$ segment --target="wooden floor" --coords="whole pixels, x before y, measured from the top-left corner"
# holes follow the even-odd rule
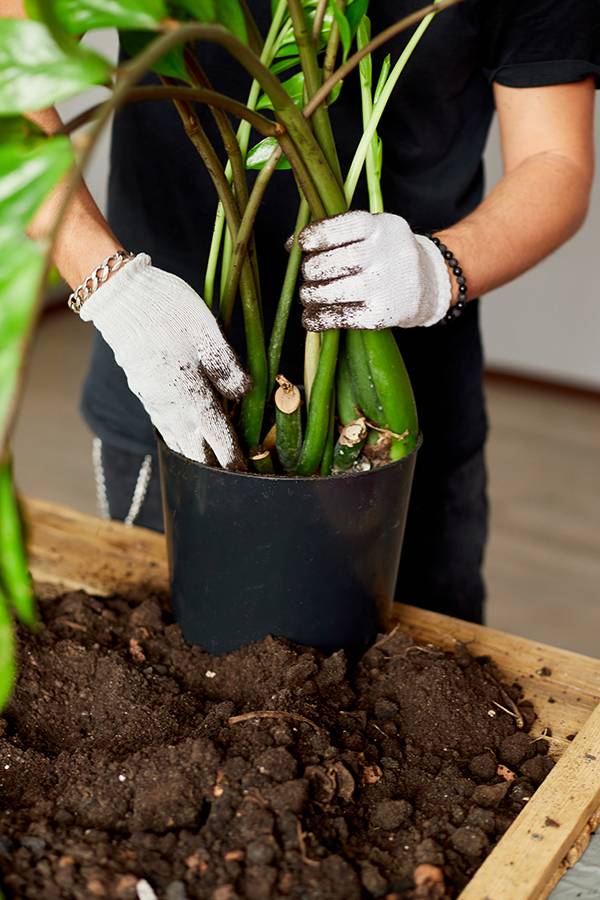
[[[492,528],[486,568],[490,599],[489,625],[600,657],[600,401],[493,384],[489,389],[489,408],[492,428],[488,452],[492,509]]]
[[[492,427],[488,452],[492,514],[492,531],[486,566],[489,594],[488,623],[497,628],[600,657],[600,402],[493,384],[489,391],[489,410]],[[22,490],[27,494],[73,506],[84,512],[94,512],[94,494],[90,465],[90,436],[77,413],[79,387],[85,371],[92,329],[67,312],[46,316],[35,346],[25,403],[15,443],[16,468]]]

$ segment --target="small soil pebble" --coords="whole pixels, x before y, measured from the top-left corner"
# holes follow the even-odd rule
[[[455,850],[465,856],[477,859],[481,857],[489,847],[489,841],[487,836],[484,831],[474,826],[467,825],[456,830],[453,834],[451,840],[451,844]]]
[[[554,761],[547,756],[538,755],[522,763],[520,769],[523,775],[525,776],[536,785],[540,785],[554,766]]]
[[[505,738],[500,745],[499,752],[499,757],[500,761],[511,768],[518,767],[521,762],[527,758],[535,754],[535,743],[530,736],[521,731],[517,731],[516,733]]]
[[[473,792],[472,797],[473,802],[484,808],[493,808],[498,807],[505,797],[508,791],[510,786],[508,782],[503,781],[502,783],[487,785],[481,785],[476,787]]]
[[[39,600],[44,627],[35,633],[19,630],[19,677],[11,703],[0,721],[0,883],[8,900],[143,900],[143,896],[170,900],[454,900],[553,765],[545,749],[518,730],[512,716],[487,713],[506,704],[507,691],[532,722],[535,713],[515,685],[500,686],[489,659],[475,660],[461,644],[456,654],[417,644],[398,631],[349,666],[343,652],[329,656],[270,637],[218,659],[185,643],[164,598],[145,591],[103,599],[43,587]],[[498,776],[499,764],[518,774],[511,784]]]
[[[370,819],[371,823],[374,827],[382,828],[386,830],[395,830],[409,819],[414,809],[408,801],[402,799],[400,800],[385,800],[378,803],[372,811]]]
[[[496,816],[493,810],[475,806],[469,811],[465,824],[477,827],[487,834],[493,834],[496,830]]]
[[[469,764],[469,768],[472,774],[483,780],[489,780],[493,778],[496,773],[497,763],[493,754],[487,752],[474,757]]]

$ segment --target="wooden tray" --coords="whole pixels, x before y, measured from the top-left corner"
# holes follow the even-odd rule
[[[475,655],[489,654],[509,681],[517,680],[535,705],[539,718],[533,731],[540,734],[545,727],[552,728],[551,752],[559,762],[460,896],[460,900],[540,900],[547,897],[566,869],[575,863],[586,848],[591,833],[600,823],[600,661],[490,629],[407,606],[398,606],[396,623],[420,642],[451,648],[456,640],[466,643]],[[166,552],[163,537],[153,532],[97,519],[44,502],[30,501],[25,504],[28,519],[31,570],[36,581],[85,591],[103,597],[143,583],[155,589],[168,587]]]

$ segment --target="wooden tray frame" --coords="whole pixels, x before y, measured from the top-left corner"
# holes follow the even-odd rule
[[[566,870],[580,858],[600,820],[600,661],[595,659],[408,606],[398,606],[394,621],[418,641],[451,648],[456,639],[466,644],[474,654],[490,654],[507,679],[520,681],[539,714],[533,733],[540,733],[544,727],[552,728],[551,752],[559,762],[461,894],[459,900],[541,900],[547,898]],[[27,501],[25,505],[29,528],[29,546],[32,575],[37,582],[58,585],[68,589],[82,589],[97,596],[107,596],[144,584],[153,589],[167,588],[167,566],[164,539],[154,532],[96,519],[43,501]],[[566,738],[578,734],[574,741]]]

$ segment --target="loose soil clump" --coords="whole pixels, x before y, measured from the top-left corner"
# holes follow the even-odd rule
[[[418,645],[399,631],[383,638],[352,667],[341,652],[328,657],[271,637],[222,658],[185,644],[161,597],[94,599],[78,591],[57,596],[48,590],[40,598],[44,627],[36,634],[20,632],[20,675],[14,698],[0,725],[0,873],[6,897],[57,900],[68,898],[255,900],[356,900],[366,898],[443,900],[456,897],[552,767],[547,744],[526,734],[533,718],[532,705],[523,704],[518,686],[500,686],[488,661],[473,659],[460,644],[454,654]]]

